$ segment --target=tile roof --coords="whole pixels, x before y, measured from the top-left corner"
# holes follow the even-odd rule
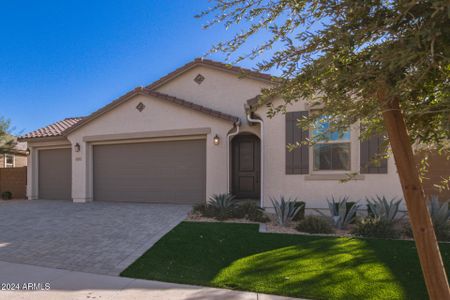
[[[145,87],[140,87],[135,89],[120,97],[86,117],[67,118],[21,136],[18,140],[24,140],[38,138],[63,136],[73,131],[94,119],[132,97],[138,94],[146,94],[179,105],[189,108],[208,115],[235,123],[239,122],[239,118],[222,112],[175,97],[165,94],[157,92],[153,89],[178,76],[182,73],[196,66],[201,65],[208,66],[230,72],[245,77],[249,77],[271,82],[278,78],[267,74],[240,67],[234,66],[219,62],[201,58],[198,58]]]
[[[150,89],[154,89],[160,86],[166,82],[178,76],[182,73],[194,67],[199,65],[208,66],[226,71],[245,77],[254,78],[270,82],[273,82],[278,79],[278,78],[269,74],[259,72],[244,68],[207,59],[197,58],[192,61],[159,79],[145,87]]]
[[[219,111],[212,109],[172,96],[154,91],[148,88],[138,87],[124,95],[120,97],[103,107],[96,111],[79,122],[68,128],[65,134],[72,132],[77,128],[82,126],[105,113],[113,109],[119,105],[125,102],[129,99],[139,94],[152,96],[162,100],[186,107],[187,108],[195,110],[199,112],[207,114],[213,117],[220,118],[234,123],[239,122],[240,119],[238,117],[223,113]]]
[[[36,138],[53,137],[62,136],[62,133],[69,128],[70,128],[79,122],[84,118],[82,117],[73,117],[71,118],[65,118],[64,120],[58,121],[54,123],[44,127],[28,133],[19,137],[19,140],[24,139]]]
[[[31,132],[30,132],[18,138],[21,140],[49,137],[55,137],[62,136],[71,132],[83,125],[105,113],[111,110],[120,104],[126,101],[132,97],[139,94],[152,96],[162,100],[170,102],[211,116],[235,123],[241,120],[237,117],[200,105],[175,97],[145,88],[139,87],[117,99],[93,113],[87,117],[67,118]]]

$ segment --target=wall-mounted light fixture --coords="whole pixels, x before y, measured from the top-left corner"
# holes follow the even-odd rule
[[[77,142],[74,146],[74,151],[76,152],[80,152],[81,148],[80,144],[78,143]]]
[[[26,155],[29,156],[31,152],[29,148],[27,148],[25,152]]]
[[[214,146],[215,145],[219,145],[220,141],[220,139],[218,135],[216,134],[213,139]]]

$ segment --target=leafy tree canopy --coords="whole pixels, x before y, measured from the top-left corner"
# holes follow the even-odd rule
[[[448,147],[450,111],[450,2],[443,0],[403,1],[383,1],[379,0],[355,1],[347,0],[337,1],[321,0],[317,1],[295,0],[215,0],[212,7],[197,16],[208,19],[207,28],[216,24],[223,24],[227,27],[234,25],[244,28],[231,39],[220,43],[213,47],[211,52],[225,52],[229,59],[244,45],[249,38],[263,32],[270,37],[247,53],[236,57],[234,62],[249,58],[254,60],[266,51],[270,57],[258,63],[258,70],[265,71],[276,68],[282,71],[282,76],[275,87],[264,91],[259,102],[270,106],[269,116],[283,112],[288,104],[302,98],[314,105],[319,102],[323,105],[322,112],[333,119],[337,130],[359,121],[363,124],[362,137],[366,137],[374,132],[383,132],[382,107],[377,100],[377,93],[381,90],[399,101],[412,143],[419,142],[424,145],[431,145],[441,150]],[[270,98],[277,94],[285,100],[281,105],[271,103]],[[312,124],[315,117],[311,116],[303,125]]]

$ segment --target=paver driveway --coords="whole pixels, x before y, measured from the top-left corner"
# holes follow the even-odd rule
[[[111,203],[97,202],[78,204],[66,201],[56,201],[34,200],[32,201],[1,201],[0,206],[0,261],[27,264],[85,272],[102,274],[117,275],[142,254],[153,244],[185,218],[191,207],[184,205],[132,203]]]

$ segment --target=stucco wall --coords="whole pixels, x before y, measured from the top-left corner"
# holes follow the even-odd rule
[[[219,70],[208,67],[198,66],[184,73],[178,77],[158,88],[157,91],[181,98],[213,109],[239,117],[241,120],[241,130],[259,134],[259,130],[253,126],[249,126],[246,120],[244,105],[248,99],[252,98],[259,94],[262,88],[268,87],[268,83],[258,80],[242,77]],[[201,84],[197,84],[193,79],[199,74],[203,75],[205,79]]]
[[[201,128],[211,128],[211,132],[206,135],[207,185],[206,196],[215,193],[223,193],[227,191],[227,155],[226,138],[228,131],[234,127],[231,122],[215,118],[205,114],[156,98],[144,95],[138,95],[126,102],[70,134],[68,138],[74,146],[78,142],[81,146],[81,152],[72,152],[72,195],[75,202],[92,201],[92,146],[95,142],[85,142],[83,138],[98,135],[123,134],[141,132],[155,132],[165,130],[177,130]],[[217,134],[221,138],[221,142],[218,146],[213,144],[213,137]],[[145,105],[145,109],[140,113],[135,107],[141,102]]]
[[[308,175],[286,175],[285,170],[285,153],[286,149],[285,130],[285,116],[280,114],[270,120],[267,116],[267,110],[264,106],[256,112],[263,119],[264,125],[264,135],[263,139],[264,155],[264,194],[265,196],[264,201],[265,207],[272,207],[270,197],[276,197],[281,195],[297,197],[301,200],[306,202],[307,208],[327,208],[326,198],[332,196],[350,196],[352,200],[363,200],[366,196],[385,195],[389,197],[402,196],[401,188],[397,174],[395,164],[391,157],[388,161],[388,174],[363,174],[364,179],[342,183],[338,180],[306,180],[311,177]],[[351,165],[352,171],[359,171],[359,150],[358,129],[355,125],[351,131],[351,150],[352,156]],[[304,102],[298,102],[293,105],[288,107],[288,111],[298,111],[307,110]],[[321,171],[320,174],[330,174],[330,172]],[[312,162],[310,156],[310,173],[312,168]]]

